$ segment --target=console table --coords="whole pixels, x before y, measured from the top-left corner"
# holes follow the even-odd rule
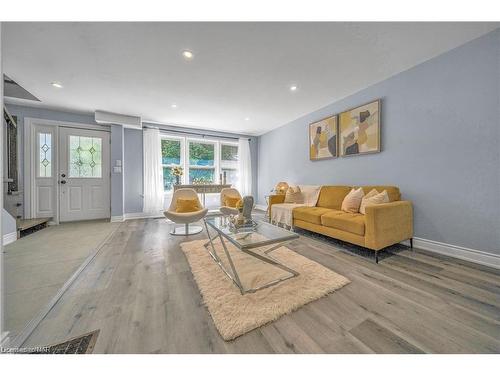
[[[188,188],[192,189],[196,191],[196,193],[201,194],[202,198],[203,206],[205,206],[205,196],[206,194],[215,193],[220,193],[222,189],[231,187],[231,184],[179,184],[173,186],[175,191],[182,188]]]

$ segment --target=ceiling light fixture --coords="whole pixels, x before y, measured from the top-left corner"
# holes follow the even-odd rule
[[[173,104],[172,103],[171,108],[176,109],[177,108],[177,104]]]
[[[194,55],[193,52],[192,52],[188,50],[184,50],[182,53],[183,57],[188,60],[189,60],[193,59]]]
[[[59,88],[63,88],[62,84],[58,82],[53,82],[50,84],[54,87]]]
[[[251,119],[249,117],[244,117],[246,118],[243,120],[248,121]]]
[[[298,89],[297,85],[291,85],[290,87],[290,91],[294,92]]]

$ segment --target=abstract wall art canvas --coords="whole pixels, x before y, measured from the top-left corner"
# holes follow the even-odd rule
[[[309,125],[309,140],[310,160],[319,160],[338,157],[338,137],[337,116],[334,115],[315,122]]]
[[[380,152],[380,109],[381,105],[380,100],[377,100],[341,113],[339,121],[339,130],[340,156],[348,156],[373,153]]]

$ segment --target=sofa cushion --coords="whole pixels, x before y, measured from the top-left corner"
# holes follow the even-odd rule
[[[343,201],[346,195],[350,192],[351,188],[350,186],[323,186],[322,185],[317,204],[318,207],[321,207],[333,209],[340,210]]]
[[[321,225],[321,216],[327,213],[332,211],[331,209],[320,207],[299,207],[293,209],[293,219],[296,219],[311,223]]]
[[[362,236],[366,235],[365,234],[365,216],[361,214],[357,213],[349,213],[337,210],[334,210],[321,216],[321,225],[334,228],[348,232]]]
[[[395,186],[360,186],[362,187],[365,194],[366,195],[367,194],[373,189],[377,190],[378,193],[382,193],[385,189],[387,191],[389,198],[389,202],[397,201],[401,200],[401,196],[399,188]]]

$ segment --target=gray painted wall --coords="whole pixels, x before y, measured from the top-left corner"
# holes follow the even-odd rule
[[[124,161],[124,128],[120,125],[111,125],[111,148],[110,152],[111,174],[111,216],[123,216],[124,212],[124,176],[123,172],[124,166],[123,159]],[[117,161],[121,162],[121,172],[115,172],[112,167],[117,166]]]
[[[125,212],[127,213],[137,213],[142,212],[143,208],[143,136],[141,130],[125,129],[124,140],[124,147],[126,151],[124,157],[124,182]]]
[[[307,115],[260,137],[259,148],[259,203],[264,204],[264,196],[279,180],[307,184],[337,184],[360,185],[390,184],[399,186],[405,199],[414,201],[415,236],[493,253],[500,254],[500,100],[499,96],[500,78],[500,28],[493,32],[339,101]],[[382,153],[376,154],[311,162],[308,153],[308,123],[378,98],[382,98]]]

